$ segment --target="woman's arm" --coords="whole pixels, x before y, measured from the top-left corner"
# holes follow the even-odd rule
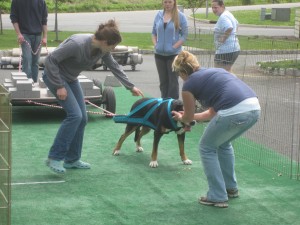
[[[195,99],[191,92],[185,91],[182,92],[182,96],[183,102],[184,110],[185,111],[181,112],[172,111],[173,117],[176,121],[178,121],[182,122],[186,124],[190,124],[194,119],[195,105]]]
[[[194,116],[194,119],[198,122],[203,122],[211,120],[215,115],[216,113],[212,107],[209,108],[205,111],[200,113],[196,113]]]
[[[156,35],[152,35],[152,42],[155,48],[157,41],[157,36]]]
[[[184,112],[177,112],[173,111],[172,114],[173,114],[173,118],[177,121],[184,122],[182,123],[188,124],[195,120],[198,122],[203,122],[208,121],[215,116],[216,113],[212,107],[211,107],[207,110],[201,113],[196,113],[195,115],[195,101],[194,97],[191,93],[187,91],[183,91],[182,93],[182,97],[184,106]]]
[[[122,68],[114,58],[113,58],[111,53],[106,53],[102,58],[102,59],[105,64],[110,70],[113,74],[122,84],[126,89],[130,90],[133,95],[136,96],[140,96],[144,97],[143,92],[136,87],[135,86],[129,79],[128,77]]]

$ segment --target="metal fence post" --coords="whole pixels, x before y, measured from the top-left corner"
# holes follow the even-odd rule
[[[2,10],[0,7],[0,34],[3,34],[3,30],[2,21]]]

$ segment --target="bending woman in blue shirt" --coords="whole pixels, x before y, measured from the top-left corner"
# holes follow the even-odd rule
[[[176,0],[163,0],[163,5],[164,9],[159,11],[158,12],[154,20],[152,32],[152,41],[155,48],[155,61],[157,69],[159,76],[161,96],[163,98],[172,97],[170,98],[179,99],[179,88],[178,77],[176,72],[172,71],[172,63],[176,55],[181,52],[183,43],[185,42],[188,34],[188,29],[187,20],[185,16],[182,12],[178,11],[177,7]]]
[[[210,121],[207,126],[200,140],[199,149],[205,174],[208,182],[208,190],[207,195],[198,199],[201,204],[224,208],[228,207],[228,197],[239,197],[237,182],[234,167],[235,161],[233,145],[230,143],[254,125],[258,120],[260,116],[260,105],[256,93],[245,83],[234,75],[221,68],[201,68],[195,56],[187,51],[183,51],[174,59],[173,68],[177,71],[184,82],[182,89],[182,96],[184,107],[184,113],[173,112],[174,119],[181,122],[188,123],[194,120],[199,122],[204,121]],[[205,112],[195,113],[195,100],[197,100],[204,106],[208,108]]]

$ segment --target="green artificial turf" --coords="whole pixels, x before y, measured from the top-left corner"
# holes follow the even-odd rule
[[[163,136],[159,146],[158,159],[159,167],[154,169],[149,167],[153,136],[153,133],[146,135],[142,141],[144,148],[144,153],[136,153],[132,135],[125,142],[119,156],[112,156],[112,150],[125,128],[125,124],[117,124],[102,115],[90,115],[86,129],[83,150],[82,160],[92,163],[92,170],[68,170],[66,175],[60,176],[52,173],[44,164],[47,154],[64,114],[62,110],[43,107],[13,107],[12,154],[12,225],[148,225],[244,225],[295,225],[300,223],[300,199],[299,182],[284,176],[280,176],[240,157],[236,158],[236,172],[239,183],[240,197],[229,201],[229,208],[221,209],[205,206],[198,204],[197,198],[206,194],[207,184],[203,171],[198,151],[198,140],[206,124],[197,124],[186,137],[186,152],[189,158],[193,161],[193,165],[183,165],[180,160],[176,137],[174,133]],[[128,113],[132,103],[139,98],[131,96],[124,88],[114,88],[117,99],[117,114],[123,114]],[[90,110],[100,111],[89,107]]]

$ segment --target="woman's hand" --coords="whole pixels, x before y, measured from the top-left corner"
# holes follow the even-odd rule
[[[63,87],[58,89],[57,90],[56,95],[57,93],[57,98],[60,100],[65,100],[67,96],[67,90]]]
[[[177,112],[179,111],[173,111],[171,112],[173,116],[172,117],[173,119],[177,121],[182,122],[182,116],[184,112],[182,111]]]
[[[130,90],[133,96],[140,96],[144,97],[144,95],[142,91],[135,87],[134,87]]]

